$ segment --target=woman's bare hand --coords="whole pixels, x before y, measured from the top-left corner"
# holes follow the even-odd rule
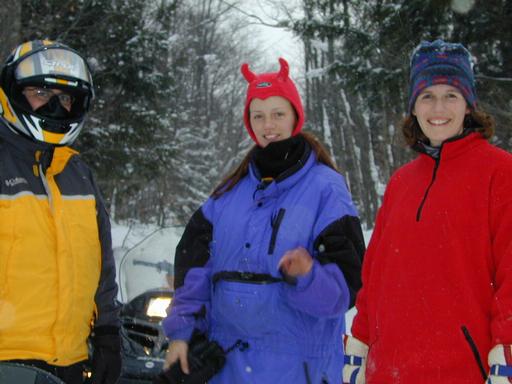
[[[308,273],[311,269],[313,265],[313,259],[309,253],[306,249],[302,247],[297,248],[293,249],[286,252],[281,259],[278,264],[278,268],[284,273],[289,276],[295,277],[304,275]]]
[[[171,342],[167,351],[163,368],[166,369],[170,367],[174,363],[179,359],[181,368],[184,373],[188,374],[190,373],[188,365],[188,361],[187,357],[188,351],[188,345],[186,341],[181,340],[177,340]]]

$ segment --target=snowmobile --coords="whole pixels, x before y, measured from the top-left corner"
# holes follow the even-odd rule
[[[49,373],[36,367],[28,366],[16,363],[6,362],[0,362],[0,383],[5,384],[65,384],[60,379]]]
[[[119,264],[119,276],[120,298],[123,304],[121,311],[121,334],[123,362],[120,384],[150,384],[153,380],[162,370],[168,343],[161,324],[162,320],[166,317],[166,310],[173,298],[173,285],[174,269],[173,265],[175,245],[178,239],[173,228],[164,228],[155,232],[127,252],[122,258]]]

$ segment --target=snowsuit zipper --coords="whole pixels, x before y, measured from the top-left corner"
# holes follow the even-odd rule
[[[306,383],[308,384],[312,384],[311,377],[309,371],[308,363],[307,362],[303,362],[304,371],[305,375]]]
[[[272,229],[272,233],[270,242],[268,250],[268,254],[271,255],[273,254],[277,237],[278,231],[285,213],[285,209],[284,208],[280,208],[278,213],[277,216],[272,218],[271,223]]]
[[[434,183],[436,178],[437,172],[440,162],[440,157],[435,159],[435,164],[431,181],[426,190],[421,202],[417,211],[416,220],[418,222],[420,221],[421,217],[422,210],[423,208],[431,188],[432,187]]]

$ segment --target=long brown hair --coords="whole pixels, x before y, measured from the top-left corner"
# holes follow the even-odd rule
[[[248,152],[240,164],[231,172],[226,176],[223,179],[210,195],[215,199],[220,197],[225,193],[233,189],[242,178],[248,174],[250,162],[257,147],[255,144]],[[318,140],[316,136],[311,133],[304,132],[297,134],[303,136],[306,141],[311,147],[316,154],[317,161],[326,165],[338,172],[339,172],[334,162],[325,146]]]
[[[479,132],[485,139],[490,140],[494,134],[495,126],[494,118],[486,112],[480,109],[476,109],[467,114],[464,120],[464,128],[469,128],[476,132]],[[413,147],[418,141],[428,143],[429,141],[422,131],[416,117],[412,115],[409,115],[403,120],[401,128],[406,143],[409,147]]]

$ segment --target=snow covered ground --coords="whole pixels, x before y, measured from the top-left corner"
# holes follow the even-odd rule
[[[174,252],[183,231],[182,227],[173,227],[162,230],[154,226],[134,225],[121,225],[112,223],[112,236],[114,255],[116,261],[118,282],[120,287],[118,300],[124,302],[149,289],[165,287],[167,283],[165,271],[160,268],[163,262],[174,263]],[[346,313],[346,326],[348,332],[351,328],[352,321],[356,312],[354,308]],[[371,231],[363,232],[367,245],[371,235]]]

